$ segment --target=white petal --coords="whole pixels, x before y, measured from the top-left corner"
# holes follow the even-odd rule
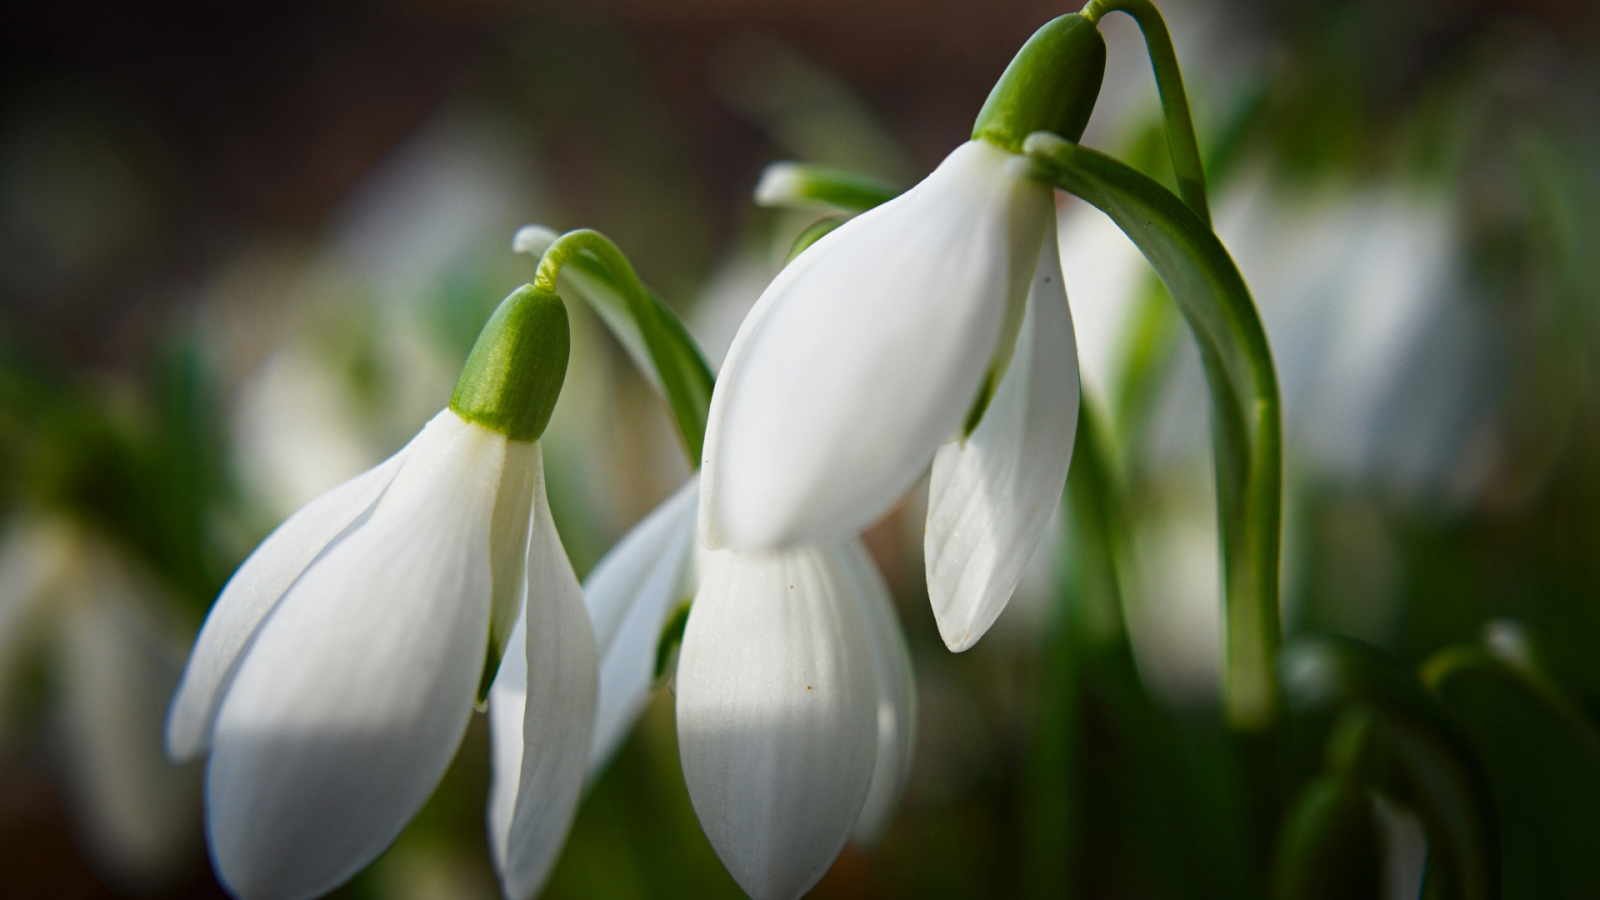
[[[918,478],[939,445],[956,433],[989,366],[1011,334],[1008,317],[1020,311],[1051,212],[1051,191],[1028,176],[1025,160],[979,140],[960,147],[925,181],[898,198],[850,221],[809,248],[774,280],[738,331],[711,402],[703,470],[711,547],[768,548],[852,535],[879,517]]]
[[[262,625],[242,660],[218,715],[207,780],[207,807],[213,859],[224,882],[243,900],[296,900],[321,895],[355,874],[385,850],[428,797],[453,757],[467,723],[483,663],[490,611],[490,525],[507,444],[506,437],[445,412],[424,433],[369,520],[306,570]]]
[[[693,545],[699,500],[698,479],[696,475],[636,526],[601,560],[585,581],[584,590],[600,651],[599,691],[590,761],[591,775],[597,775],[627,735],[648,700],[655,675],[656,654],[663,626],[682,600],[688,600],[681,587]]]
[[[867,639],[870,645],[877,692],[877,746],[874,769],[866,799],[851,835],[853,841],[869,845],[878,843],[899,806],[911,768],[915,742],[916,694],[909,649],[887,586],[859,539],[845,543],[842,551],[863,616]]]
[[[196,641],[169,712],[166,735],[167,753],[176,761],[188,761],[202,755],[209,746],[217,709],[240,653],[258,627],[297,578],[326,549],[363,522],[391,483],[417,439],[381,464],[324,493],[293,514],[264,540],[234,573],[215,602]]]
[[[851,585],[855,574],[837,546],[812,545],[780,552],[711,551],[701,555],[700,588],[687,625],[676,675],[677,723],[681,762],[689,793],[703,830],[737,882],[754,900],[794,900],[824,875],[858,819],[874,768],[877,745],[877,689],[865,624]]]
[[[966,440],[941,447],[933,463],[924,547],[929,595],[941,635],[951,651],[966,650],[988,630],[1008,602],[1060,499],[1074,447],[1079,398],[1076,346],[1057,253],[1041,253],[1015,357],[980,424]],[[1046,247],[1054,248],[1054,223]]]
[[[486,815],[490,849],[497,872],[504,872],[504,863],[517,796],[523,757],[523,724],[526,710],[528,664],[526,619],[525,614],[518,617],[507,647],[522,647],[523,652],[509,652],[503,660],[488,696],[491,777]]]
[[[490,658],[486,662],[485,675],[492,679],[510,645],[511,633],[515,624],[521,616],[526,588],[525,568],[529,547],[530,526],[535,493],[542,492],[542,464],[539,446],[533,441],[508,440],[505,461],[491,524],[491,611],[489,645]],[[488,685],[480,681],[480,697]]]
[[[517,637],[525,636],[523,654],[509,654],[490,698],[493,776],[489,810],[490,843],[504,894],[511,900],[528,900],[541,888],[570,828],[583,785],[596,697],[596,655],[594,637],[580,588],[551,519],[541,469],[534,506],[534,519],[527,564],[528,587],[524,618],[519,619]],[[519,681],[525,705],[514,707]]]

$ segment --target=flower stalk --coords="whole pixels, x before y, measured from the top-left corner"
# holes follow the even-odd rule
[[[1031,135],[1025,146],[1044,179],[1100,208],[1135,242],[1163,279],[1196,337],[1212,399],[1212,423],[1223,553],[1226,636],[1225,706],[1229,722],[1242,731],[1259,732],[1270,728],[1279,707],[1275,660],[1281,637],[1278,594],[1282,475],[1281,407],[1274,364],[1264,328],[1244,282],[1222,244],[1196,213],[1154,181],[1112,158],[1048,133]]]
[[[535,289],[556,293],[562,268],[569,266],[622,298],[626,322],[613,323],[605,310],[600,310],[613,327],[636,331],[673,413],[691,466],[698,468],[701,458],[714,375],[680,321],[640,279],[624,254],[605,235],[588,228],[562,234],[543,253],[534,280]]]
[[[1171,37],[1163,18],[1150,0],[1090,0],[1079,13],[1084,19],[1096,25],[1109,12],[1122,12],[1135,19],[1145,39],[1162,105],[1169,147],[1180,196],[1208,228],[1211,222],[1206,192],[1206,180],[1191,113]],[[1072,134],[1061,135],[1076,140]]]

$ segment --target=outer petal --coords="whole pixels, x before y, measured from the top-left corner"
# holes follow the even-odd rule
[[[1020,311],[1051,212],[1051,191],[1029,177],[1021,159],[982,141],[959,147],[933,174],[906,194],[847,223],[809,248],[767,288],[734,339],[710,406],[704,466],[710,546],[769,548],[854,534],[880,516],[920,475],[938,446],[958,430],[997,351],[1009,347],[1008,315]]]
[[[693,477],[625,536],[597,565],[585,582],[584,591],[600,652],[599,694],[590,759],[591,774],[597,774],[625,737],[648,700],[655,673],[656,653],[663,626],[679,601],[688,597],[680,591],[694,539],[699,497],[699,478]]]
[[[201,755],[209,746],[216,713],[241,650],[295,580],[326,548],[360,525],[389,486],[417,439],[383,463],[323,494],[289,517],[250,555],[229,580],[213,606],[198,637],[169,710],[166,731],[167,754],[175,761],[188,761]]]
[[[687,625],[676,675],[677,721],[681,761],[690,796],[704,832],[740,886],[756,900],[790,900],[800,896],[821,878],[848,838],[860,812],[873,771],[877,745],[877,688],[864,620],[852,586],[855,574],[837,546],[809,546],[781,552],[711,551],[701,556],[701,585]]]
[[[490,615],[490,525],[508,441],[502,436],[446,412],[417,441],[387,494],[366,523],[305,571],[259,630],[235,675],[218,717],[206,784],[212,857],[225,883],[243,900],[293,900],[321,895],[353,875],[386,849],[430,794],[452,759],[468,720],[483,662]]]
[[[941,635],[952,652],[966,650],[988,630],[1009,600],[1058,503],[1072,455],[1079,401],[1076,346],[1057,253],[1041,253],[1014,359],[977,429],[966,440],[941,447],[933,464],[924,547],[929,595]],[[1053,222],[1047,247],[1054,248]]]
[[[583,596],[550,515],[541,468],[538,476],[527,564],[528,587],[524,618],[518,620],[513,642],[521,641],[526,653],[508,655],[490,697],[493,777],[488,814],[491,847],[504,894],[511,900],[528,900],[540,889],[567,836],[583,785],[597,690],[595,642]]]
[[[870,845],[879,841],[899,806],[911,768],[915,744],[916,692],[909,650],[887,586],[859,539],[845,543],[841,551],[860,607],[871,652],[877,692],[877,746],[874,769],[867,795],[851,836],[854,841]]]

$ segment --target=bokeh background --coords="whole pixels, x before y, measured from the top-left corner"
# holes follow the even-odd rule
[[[765,163],[786,158],[833,164],[910,185],[964,138],[994,79],[1034,28],[1066,9],[1029,0],[470,2],[61,2],[0,8],[0,896],[22,898],[221,897],[205,859],[198,769],[168,767],[159,752],[165,706],[203,613],[236,564],[289,511],[398,448],[445,401],[470,344],[494,303],[533,274],[509,240],[523,223],[604,230],[686,320],[713,363],[809,218],[754,208],[748,196]],[[1600,8],[1585,0],[1169,0],[1163,3],[1193,99],[1220,232],[1263,309],[1284,384],[1288,443],[1284,595],[1286,630],[1351,635],[1411,666],[1508,616],[1538,629],[1588,671],[1600,634]],[[1195,352],[1136,252],[1097,211],[1061,200],[1061,243],[1089,399],[1108,412],[1135,551],[1120,605],[1133,666],[1097,666],[1108,639],[1104,581],[1067,501],[1010,608],[977,649],[952,657],[939,642],[920,582],[921,511],[911,498],[867,535],[900,605],[920,684],[919,749],[902,811],[880,847],[846,849],[816,897],[1236,897],[1250,894],[1273,851],[1251,823],[1218,713],[1219,579],[1203,383]],[[573,306],[574,362],[545,444],[552,504],[579,573],[688,474],[663,407],[592,314]],[[741,897],[699,831],[678,771],[669,691],[662,688],[630,742],[589,793],[546,897]],[[483,837],[487,731],[478,716],[448,777],[397,845],[337,896],[405,900],[497,896]],[[1107,83],[1085,141],[1168,178],[1154,86],[1133,22],[1110,16]],[[1424,841],[1414,815],[1384,807],[1385,896],[1414,896]],[[1501,827],[1546,836],[1507,857],[1510,869],[1555,865],[1536,854],[1598,832],[1526,803]]]

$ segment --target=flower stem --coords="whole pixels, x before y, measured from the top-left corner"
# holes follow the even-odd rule
[[[1028,138],[1024,148],[1037,164],[1040,177],[1100,208],[1138,245],[1167,286],[1196,338],[1212,399],[1212,428],[1224,570],[1226,633],[1225,704],[1229,723],[1242,732],[1269,731],[1277,714],[1278,694],[1275,660],[1281,639],[1278,593],[1282,463],[1281,410],[1276,374],[1267,336],[1244,281],[1222,244],[1194,212],[1159,184],[1114,159],[1044,132]]]
[[[1169,148],[1180,196],[1206,225],[1210,225],[1204,169],[1176,54],[1164,19],[1150,0],[1090,0],[1079,13],[1093,24],[1110,12],[1122,12],[1134,18],[1141,30],[1149,52],[1163,109]]]
[[[648,351],[649,359],[673,413],[691,467],[698,468],[701,459],[708,408],[714,378],[700,351],[676,315],[640,281],[630,262],[615,244],[596,230],[580,229],[561,235],[546,250],[539,263],[533,284],[540,290],[556,292],[561,269],[570,264],[591,279],[597,280],[623,298],[628,316]]]

